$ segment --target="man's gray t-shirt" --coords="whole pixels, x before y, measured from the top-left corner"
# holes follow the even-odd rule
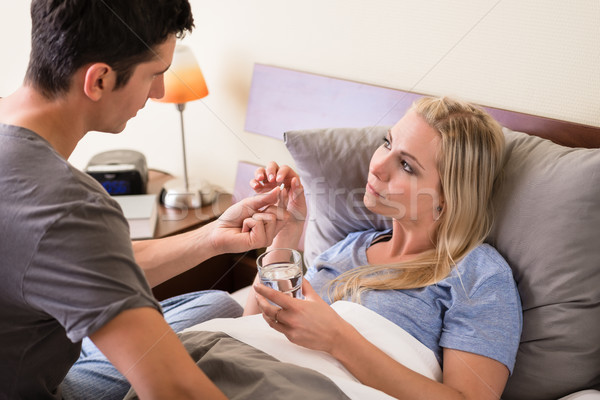
[[[0,393],[10,398],[59,398],[58,388],[69,369],[79,356],[82,339],[93,333],[124,310],[140,307],[153,307],[160,311],[160,306],[153,296],[143,273],[135,261],[130,241],[128,225],[118,205],[94,179],[75,168],[60,156],[45,139],[26,129],[0,124],[0,367]]]

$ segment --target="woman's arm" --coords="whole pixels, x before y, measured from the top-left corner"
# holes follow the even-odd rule
[[[331,354],[339,361],[358,379],[364,384],[379,389],[396,398],[405,399],[500,399],[508,377],[508,369],[503,364],[489,358],[471,353],[449,349],[444,349],[443,383],[439,383],[417,373],[397,362],[361,336],[359,332],[350,326],[339,339]]]
[[[394,397],[402,399],[499,399],[508,377],[508,369],[502,364],[489,358],[461,351],[444,349],[443,383],[436,382],[417,373],[397,362],[367,340],[351,325],[344,320],[316,294],[307,282],[303,287],[305,300],[293,299],[276,291],[261,285],[256,285],[257,302],[270,326],[286,335],[290,341],[301,346],[329,353],[343,364],[345,368],[364,384],[385,392]],[[282,307],[274,306],[268,302],[267,298]]]
[[[280,248],[288,248],[297,249],[303,232],[307,210],[303,187],[296,172],[288,166],[284,165],[280,167],[277,163],[271,162],[264,168],[258,168],[255,172],[254,178],[250,182],[250,186],[258,193],[272,189],[274,186],[283,184],[286,189],[285,196],[280,199],[280,206],[285,207],[290,216],[285,225],[278,233],[271,244],[267,249]],[[254,289],[250,289],[246,302],[243,315],[251,315],[260,313],[261,311],[257,304]],[[255,277],[254,284],[259,283],[258,275]]]
[[[298,174],[290,167],[286,165],[279,166],[276,162],[271,162],[264,168],[258,168],[255,172],[254,179],[250,180],[250,185],[256,193],[261,193],[267,190],[272,190],[274,186],[284,185],[284,191],[280,200],[279,206],[286,209],[290,216],[285,225],[274,239],[270,248],[290,248],[297,249],[302,235],[307,213],[306,203],[303,186],[301,184]]]

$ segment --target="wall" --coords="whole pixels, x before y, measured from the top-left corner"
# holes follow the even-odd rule
[[[238,159],[263,164],[271,160],[292,163],[282,142],[244,131],[245,111],[253,65],[257,62],[423,93],[454,95],[486,105],[600,126],[600,0],[459,0],[455,1],[433,0],[246,0],[191,0],[196,20],[196,30],[183,41],[193,48],[205,74],[211,94],[205,99],[188,104],[185,114],[189,165],[191,174],[232,190]],[[135,148],[145,153],[150,167],[181,175],[179,120],[174,106],[149,101],[147,105],[120,135],[91,133],[81,142],[70,159],[77,166],[83,168],[92,155],[103,150],[117,148]],[[0,65],[0,97],[9,94],[21,81],[27,61],[30,28],[27,1],[0,0],[0,30],[3,61]]]

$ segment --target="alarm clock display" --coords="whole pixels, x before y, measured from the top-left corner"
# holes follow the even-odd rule
[[[120,195],[145,194],[148,178],[148,173],[145,156],[141,153],[133,150],[112,150],[95,155],[88,164],[85,171],[99,182],[106,190],[110,195]]]

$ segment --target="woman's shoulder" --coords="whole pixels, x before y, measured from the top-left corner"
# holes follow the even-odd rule
[[[480,286],[493,281],[497,285],[499,284],[505,287],[516,287],[512,271],[509,265],[502,255],[492,246],[484,243],[478,246],[468,253],[459,263],[451,275],[459,278],[463,284],[470,286],[472,290],[476,290]]]
[[[483,243],[476,247],[467,254],[460,263],[474,264],[481,264],[483,263],[487,266],[487,270],[495,272],[511,272],[510,267],[502,255],[492,246],[486,243]]]

